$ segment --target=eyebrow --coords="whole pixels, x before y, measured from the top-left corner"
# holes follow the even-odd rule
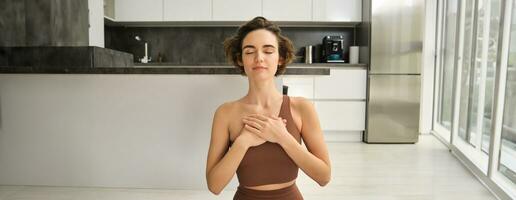
[[[277,48],[273,45],[267,44],[262,46],[265,48]],[[255,46],[251,45],[247,45],[242,48],[243,49],[250,48],[255,49]]]

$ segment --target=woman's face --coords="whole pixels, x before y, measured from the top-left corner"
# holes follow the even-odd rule
[[[276,36],[268,30],[263,29],[259,29],[251,32],[247,34],[243,41],[242,46],[242,60],[245,72],[248,77],[255,79],[267,79],[273,77],[276,73],[279,62],[278,42]]]

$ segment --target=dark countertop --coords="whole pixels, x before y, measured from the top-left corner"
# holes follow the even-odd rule
[[[23,67],[0,67],[0,73],[31,74],[220,74],[229,74],[239,75],[241,71],[231,66],[185,66],[163,67],[158,67],[148,66],[142,67],[137,66],[133,67],[119,67],[97,68],[45,68]],[[330,75],[330,68],[318,67],[288,67],[284,75]]]
[[[151,63],[134,63],[135,68],[136,67],[161,67],[159,68],[168,67],[209,67],[213,66],[220,67],[232,67],[232,66],[226,63],[206,63],[186,64],[182,64],[165,62],[163,63],[153,62]],[[324,67],[337,68],[362,67],[364,68],[368,65],[364,64],[359,64],[337,63],[314,63],[310,64],[302,63],[292,63],[288,65],[288,68],[292,67],[297,68],[303,67],[316,68]]]
[[[209,74],[216,74],[241,75],[239,70],[227,63],[174,63],[170,62],[166,63],[132,63],[133,55],[131,54],[110,49],[90,46],[74,47],[0,47],[0,73],[3,74]],[[315,63],[311,64],[299,63],[292,63],[287,68],[285,75],[330,75],[330,69],[339,68],[367,68],[365,64],[327,63]]]

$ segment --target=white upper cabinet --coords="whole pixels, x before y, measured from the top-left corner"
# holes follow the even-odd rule
[[[212,18],[212,0],[162,0],[163,2],[164,17],[163,20],[166,21],[210,21]]]
[[[115,0],[115,20],[118,21],[163,21],[163,0],[148,0],[144,1],[140,0]]]
[[[103,0],[104,14],[104,16],[110,18],[112,20],[116,19],[115,18],[115,4],[114,6],[115,1],[113,0]]]
[[[213,0],[213,19],[211,20],[218,21],[247,21],[257,16],[262,16],[261,1],[249,0]]]
[[[358,21],[362,21],[362,0],[314,0],[313,7],[313,21],[333,21],[337,22]]]
[[[312,0],[262,0],[263,8],[262,13],[263,11],[263,16],[270,20],[277,21],[312,21]]]
[[[326,22],[357,22],[361,21],[362,16],[362,0],[146,0],[106,0],[106,5],[109,6],[114,2],[114,20],[124,22],[172,21],[247,21],[257,16],[263,16],[273,21]],[[106,12],[106,16],[111,17],[113,12]]]

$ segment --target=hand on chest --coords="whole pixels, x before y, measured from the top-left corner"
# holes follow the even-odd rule
[[[281,138],[288,132],[286,128],[286,120],[281,118],[281,106],[275,106],[275,108],[262,108],[255,106],[246,106],[234,117],[233,126],[234,126],[233,130],[235,130],[232,138],[236,137],[244,132],[249,132],[269,142],[278,143]]]

